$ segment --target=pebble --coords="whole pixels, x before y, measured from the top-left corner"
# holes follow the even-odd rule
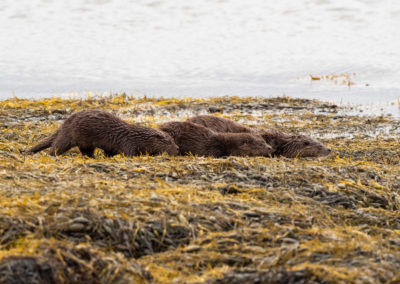
[[[83,231],[86,226],[84,224],[80,223],[73,223],[69,225],[68,230],[71,231],[76,232]]]
[[[186,252],[196,252],[200,250],[201,248],[200,246],[196,245],[190,245],[183,249]]]
[[[72,221],[72,223],[76,223],[89,224],[90,222],[87,218],[83,217],[76,217],[78,218],[74,218]]]
[[[214,216],[210,216],[209,219],[211,222],[217,222],[217,220]]]
[[[214,113],[219,112],[223,109],[220,107],[210,106],[209,108],[209,112]]]
[[[252,218],[259,217],[261,216],[257,213],[253,211],[246,211],[242,213],[242,216]]]

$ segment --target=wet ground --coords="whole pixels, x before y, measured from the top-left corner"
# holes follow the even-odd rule
[[[313,100],[281,98],[259,99],[230,97],[203,99],[134,99],[121,94],[105,98],[69,99],[54,98],[38,101],[13,99],[0,102],[0,235],[0,283],[11,283],[18,275],[27,281],[39,280],[43,283],[148,283],[337,283],[341,282],[388,283],[400,281],[400,177],[400,120],[387,116],[354,116],[352,109]],[[290,132],[308,134],[320,140],[334,150],[328,157],[292,159],[273,157],[234,157],[222,158],[151,156],[105,158],[100,150],[94,159],[83,157],[74,149],[59,157],[50,157],[46,151],[33,155],[25,155],[20,151],[36,143],[53,131],[73,112],[88,108],[102,108],[113,112],[128,121],[154,127],[168,120],[180,120],[196,114],[213,113],[231,118],[251,127],[274,127]]]

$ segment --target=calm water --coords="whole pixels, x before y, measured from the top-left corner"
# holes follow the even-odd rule
[[[232,0],[152,0],[79,0],[66,1],[34,0],[1,0],[0,5],[0,99],[14,96],[23,97],[43,97],[63,94],[93,92],[126,92],[130,94],[157,96],[214,96],[218,95],[269,96],[285,95],[297,97],[315,98],[346,103],[362,103],[379,108],[383,105],[396,115],[399,111],[397,101],[400,97],[400,1],[358,0],[346,1],[330,0],[298,1]],[[311,81],[309,75],[325,75],[330,74],[352,73],[351,81],[356,83],[350,87],[330,80]]]

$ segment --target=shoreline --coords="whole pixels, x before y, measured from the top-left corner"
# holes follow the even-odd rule
[[[400,118],[400,98],[391,100],[383,100],[364,103],[347,101],[343,101],[343,99],[325,100],[317,95],[316,97],[309,97],[312,95],[294,96],[281,95],[249,96],[234,95],[208,96],[194,96],[190,97],[184,96],[166,96],[139,94],[130,94],[128,95],[124,92],[119,93],[113,92],[104,92],[100,93],[92,92],[78,92],[76,93],[63,93],[56,95],[52,95],[35,98],[24,96],[20,97],[15,95],[0,99],[0,102],[14,99],[36,101],[55,99],[62,99],[67,100],[72,99],[105,98],[119,94],[124,94],[124,96],[134,99],[164,100],[173,99],[180,99],[182,100],[186,98],[195,100],[197,99],[206,100],[212,98],[237,97],[245,99],[247,98],[262,99],[287,98],[291,100],[314,100],[339,106],[341,110],[346,110],[348,115],[387,116],[391,116],[395,118]]]

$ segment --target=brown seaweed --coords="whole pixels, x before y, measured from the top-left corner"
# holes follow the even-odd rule
[[[54,98],[34,101],[13,98],[0,103],[0,281],[11,283],[18,280],[16,274],[39,283],[70,283],[82,281],[89,283],[130,283],[134,282],[177,283],[319,283],[359,282],[368,283],[400,281],[400,215],[399,211],[400,197],[400,121],[390,116],[353,116],[349,108],[312,100],[281,98],[266,99],[227,97],[204,99],[137,99],[123,94],[83,99],[68,99]],[[230,157],[224,158],[152,156],[124,157],[120,155],[107,159],[101,151],[95,151],[95,159],[84,157],[74,150],[61,157],[53,157],[44,152],[36,155],[27,155],[22,151],[54,131],[70,113],[89,108],[103,108],[132,123],[153,127],[170,120],[186,120],[188,116],[213,112],[252,127],[277,128],[287,132],[307,134],[320,140],[334,150],[328,157],[290,159],[282,157]]]

